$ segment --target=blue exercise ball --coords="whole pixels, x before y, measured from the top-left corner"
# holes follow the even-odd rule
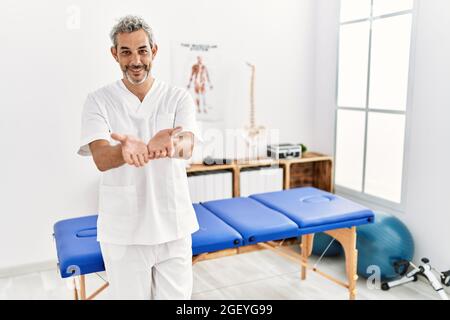
[[[317,256],[321,256],[325,251],[324,258],[325,257],[328,257],[337,256],[341,255],[343,251],[342,247],[338,241],[334,240],[331,246],[330,243],[333,239],[332,237],[324,233],[320,232],[321,233],[316,233],[314,236],[312,254],[313,254]],[[330,246],[325,253],[326,248],[330,245]]]
[[[379,273],[381,280],[388,280],[399,276],[394,270],[394,262],[402,259],[411,261],[414,254],[414,241],[412,235],[404,223],[392,215],[380,212],[375,212],[375,223],[364,225],[357,227],[357,238],[358,260],[357,271],[360,276],[367,278],[372,275]]]

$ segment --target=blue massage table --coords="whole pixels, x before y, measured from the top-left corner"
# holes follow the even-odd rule
[[[301,264],[301,279],[305,279],[308,266],[307,260],[311,253],[314,233],[325,232],[341,243],[345,254],[348,283],[343,282],[315,268],[311,269],[349,290],[349,299],[356,299],[356,271],[357,261],[356,238],[356,226],[374,222],[374,215],[372,211],[356,203],[330,193],[311,187],[293,189],[252,195],[248,197],[241,197],[193,204],[200,227],[192,236],[193,263],[203,260],[231,254],[237,254],[249,251],[249,248],[260,249],[270,249]],[[62,278],[74,277],[74,299],[91,299],[107,287],[107,283],[90,295],[86,297],[85,275],[104,271],[105,269],[99,244],[96,240],[96,231],[97,215],[83,217],[59,221],[54,226],[54,234],[60,274]],[[288,247],[282,245],[284,240],[301,237],[301,254]],[[79,280],[78,286],[75,279]]]

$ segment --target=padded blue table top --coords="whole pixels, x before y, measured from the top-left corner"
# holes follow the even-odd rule
[[[192,235],[192,245],[193,255],[195,255],[207,252],[212,252],[239,246],[243,245],[243,238],[238,232],[216,216],[206,208],[199,204],[193,204],[197,217],[200,229]]]
[[[57,252],[60,272],[63,278],[69,277],[73,275],[79,275],[103,271],[105,270],[104,264],[99,243],[96,240],[96,233],[97,215],[64,220],[57,222],[54,226],[54,235],[57,248]]]
[[[263,205],[257,201],[249,198],[235,198],[220,200],[208,201],[201,204],[239,232],[243,236],[245,245],[255,243],[295,237],[298,235],[298,226],[286,216]]]
[[[372,222],[374,218],[373,212],[367,208],[344,198],[312,187],[304,187],[280,191],[250,195],[250,197],[269,207],[282,213],[298,224],[299,228],[308,228],[325,225],[349,222],[353,220],[368,223]]]
[[[211,252],[250,244],[294,237],[304,234],[359,225],[373,222],[374,216],[372,211],[353,202],[329,193],[313,188],[299,188],[289,190],[253,195],[249,198],[236,198],[212,201],[193,205],[199,222],[200,230],[193,234],[192,248],[194,255],[206,252]],[[99,244],[96,239],[97,231],[97,215],[83,217],[59,221],[54,226],[54,233],[61,276],[66,277],[104,271],[105,269]]]
[[[54,234],[56,242],[60,273],[63,278],[72,276],[104,271],[105,269],[100,247],[96,239],[97,233],[97,215],[88,216],[64,220],[57,222],[54,226]],[[239,233],[204,207],[198,204],[193,204],[196,213],[200,228],[198,231],[192,234],[192,247],[193,255],[196,255],[207,252],[213,252],[243,245],[243,238]]]

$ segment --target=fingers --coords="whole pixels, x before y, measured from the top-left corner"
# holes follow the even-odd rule
[[[148,153],[148,156],[149,160],[165,158],[170,156],[170,153],[169,153],[167,148],[163,148],[165,149],[150,149]]]
[[[142,141],[137,138],[133,136],[115,133],[111,133],[111,138],[122,143],[122,153],[124,161],[129,165],[133,165],[138,168],[146,165],[151,158],[148,151],[147,146]]]
[[[122,143],[125,142],[127,138],[126,135],[116,133],[112,133],[111,136],[112,139],[118,141]]]
[[[134,163],[131,157],[131,154],[124,154],[123,157],[125,162],[130,165],[133,165]]]
[[[131,159],[133,160],[133,164],[132,165],[136,166],[134,167],[139,167],[139,160],[136,154],[131,154]]]
[[[141,154],[128,154],[124,156],[124,159],[126,163],[130,165],[134,165],[136,167],[142,167],[146,165],[150,159],[149,153],[145,153]]]
[[[166,149],[167,153],[167,157],[171,157],[169,158],[173,157],[174,152],[175,150],[172,144],[169,145],[169,147],[168,145]]]
[[[140,168],[141,167],[145,166],[146,163],[145,162],[143,154],[138,154],[137,156],[139,164]]]

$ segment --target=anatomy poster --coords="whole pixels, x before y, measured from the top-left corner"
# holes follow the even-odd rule
[[[182,87],[188,90],[192,96],[196,106],[197,119],[203,121],[214,121],[222,119],[222,111],[218,102],[221,89],[219,83],[218,73],[219,59],[218,45],[214,44],[181,42],[174,42],[172,45],[171,62],[172,76],[172,83],[177,86]]]

